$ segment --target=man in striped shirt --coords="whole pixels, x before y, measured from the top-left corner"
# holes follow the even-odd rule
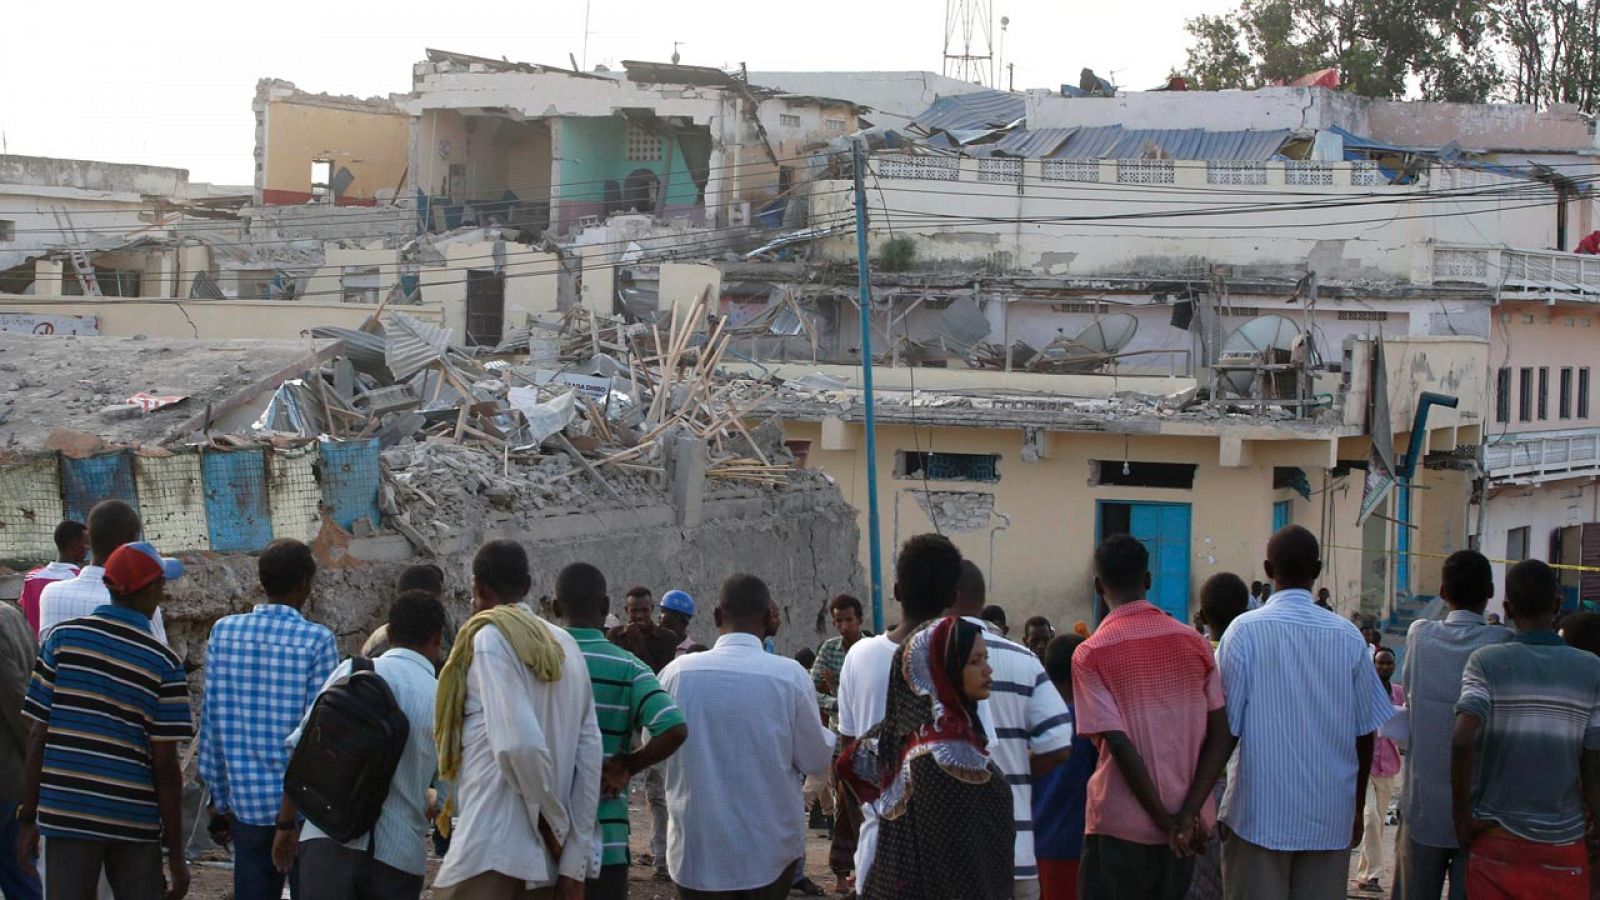
[[[170,897],[183,898],[191,879],[184,854],[181,801],[182,781],[176,746],[194,734],[182,661],[151,634],[150,618],[163,598],[165,581],[182,576],[183,566],[142,541],[117,549],[105,563],[105,581],[113,602],[55,628],[41,648],[23,711],[33,721],[23,801],[16,817],[22,826],[21,851],[31,855],[42,833],[49,849],[46,895],[63,900],[93,899],[103,870],[117,897],[159,897],[164,890],[160,842],[166,842]]]
[[[685,741],[688,731],[684,716],[646,663],[606,638],[603,628],[609,604],[604,576],[595,566],[578,562],[563,569],[556,579],[555,610],[581,650],[589,672],[604,755],[596,829],[598,873],[592,862],[585,896],[591,900],[625,900],[628,894],[629,824],[626,791],[632,776],[670,757]],[[638,750],[626,751],[630,740],[643,729],[651,736]]]
[[[1543,898],[1581,900],[1590,896],[1585,836],[1586,818],[1600,822],[1600,658],[1564,643],[1552,624],[1561,604],[1560,586],[1553,569],[1539,560],[1516,563],[1507,574],[1505,606],[1517,630],[1513,641],[1476,649],[1464,669],[1451,748],[1451,779],[1454,823],[1459,846],[1469,849],[1467,893],[1470,898]]]
[[[1072,720],[1062,696],[1050,682],[1039,659],[1024,646],[993,632],[982,618],[987,590],[982,572],[969,560],[963,560],[950,612],[986,629],[985,640],[993,673],[992,695],[978,706],[985,730],[993,737],[989,750],[1012,792],[1016,833],[1014,852],[1014,898],[1029,900],[1040,896],[1037,861],[1035,857],[1032,806],[1032,778],[1041,777],[1065,759],[1073,741]]]
[[[1350,622],[1315,604],[1311,591],[1322,569],[1318,539],[1302,526],[1287,526],[1269,541],[1265,570],[1278,589],[1261,608],[1240,615],[1222,637],[1218,653],[1230,732],[1237,740],[1237,760],[1230,770],[1221,813],[1225,895],[1230,900],[1342,900],[1346,897],[1350,849],[1360,842],[1375,731],[1395,714],[1389,693],[1383,689],[1364,639]],[[1226,754],[1214,766],[1220,772]]]

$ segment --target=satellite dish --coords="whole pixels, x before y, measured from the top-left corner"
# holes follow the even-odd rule
[[[1250,320],[1234,330],[1223,343],[1219,362],[1225,365],[1240,365],[1288,363],[1295,340],[1300,336],[1300,328],[1293,320],[1281,315],[1263,315]],[[1233,395],[1247,397],[1252,394],[1256,376],[1254,372],[1245,370],[1221,371],[1219,380]]]
[[[1138,329],[1138,319],[1131,314],[1119,313],[1097,319],[1069,340],[1053,342],[1043,355],[1051,361],[1055,371],[1084,373],[1097,371],[1106,365],[1109,357],[1119,352],[1131,342]]]

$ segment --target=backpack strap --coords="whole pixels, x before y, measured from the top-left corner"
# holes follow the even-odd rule
[[[352,673],[364,671],[369,672],[375,671],[375,666],[373,660],[364,656],[356,655],[351,657],[352,669]]]

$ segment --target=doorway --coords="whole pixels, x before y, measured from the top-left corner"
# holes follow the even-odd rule
[[[465,325],[466,339],[469,345],[494,347],[500,343],[503,336],[505,275],[488,270],[468,270],[467,277],[466,315]]]
[[[1130,534],[1142,543],[1149,553],[1152,584],[1148,599],[1153,604],[1182,622],[1189,622],[1189,597],[1191,505],[1184,503],[1097,501],[1097,540],[1118,534]],[[1097,608],[1096,618],[1101,618],[1101,611]]]

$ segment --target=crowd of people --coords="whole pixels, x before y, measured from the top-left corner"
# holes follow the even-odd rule
[[[1590,897],[1593,822],[1600,813],[1600,615],[1561,620],[1558,579],[1543,562],[1518,562],[1506,575],[1506,629],[1483,617],[1495,584],[1488,559],[1466,550],[1445,561],[1439,587],[1448,615],[1411,626],[1397,677],[1397,654],[1330,609],[1315,536],[1293,525],[1271,537],[1263,566],[1270,588],[1222,572],[1202,585],[1195,624],[1180,622],[1149,602],[1149,553],[1132,536],[1109,536],[1093,554],[1100,621],[1058,635],[1045,618],[1029,617],[1015,642],[979,568],[939,534],[910,538],[894,560],[895,624],[872,635],[860,599],[840,594],[826,605],[837,634],[798,662],[773,652],[780,608],[759,577],[735,573],[722,584],[711,615],[719,636],[709,648],[688,637],[698,606],[687,592],[629,588],[617,621],[605,573],[584,562],[564,567],[540,604],[525,548],[507,539],[484,543],[471,562],[472,615],[457,629],[444,608],[445,572],[420,564],[400,574],[383,626],[343,662],[334,632],[306,617],[318,566],[305,543],[278,539],[257,560],[263,602],[212,627],[196,718],[182,661],[167,647],[159,607],[184,565],[141,540],[138,512],[114,500],[56,531],[60,560],[27,576],[21,605],[0,605],[6,755],[0,757],[0,827],[17,852],[0,854],[0,892],[8,899],[181,898],[188,888],[180,745],[192,741],[212,838],[231,847],[236,900],[421,897],[431,850],[441,860],[431,886],[437,899],[627,897],[630,865],[643,864],[687,900],[763,900],[829,893],[804,871],[807,827],[826,826],[832,893],[870,898],[1209,898],[1291,900],[1346,897],[1354,850],[1356,888],[1378,891],[1385,871],[1385,814],[1400,781],[1391,896],[1408,900],[1454,898]],[[649,854],[632,853],[628,796],[638,782],[650,814]]]

